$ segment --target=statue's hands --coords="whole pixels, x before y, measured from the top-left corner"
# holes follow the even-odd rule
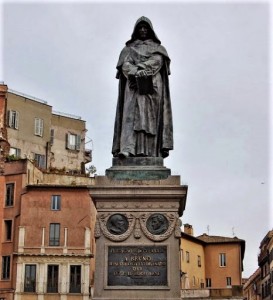
[[[140,70],[136,72],[136,77],[143,77],[148,75],[146,71],[144,70]]]

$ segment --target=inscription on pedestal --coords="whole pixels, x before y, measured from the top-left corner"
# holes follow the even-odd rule
[[[167,245],[155,246],[126,246],[108,246],[108,260],[107,283],[108,287],[121,286],[168,286],[167,271]]]

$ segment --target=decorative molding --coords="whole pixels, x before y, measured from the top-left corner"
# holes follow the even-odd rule
[[[134,233],[134,237],[137,239],[141,238],[142,235],[141,234],[140,224],[139,217],[137,217],[136,220]]]
[[[181,230],[182,222],[178,217],[177,219],[175,228],[175,232],[174,234],[176,238],[181,238]]]
[[[156,234],[149,231],[147,227],[147,222],[148,218],[156,213],[152,212],[141,214],[135,213],[135,214],[123,212],[116,212],[114,213],[102,213],[98,214],[95,226],[95,238],[99,238],[102,234],[108,239],[112,241],[119,242],[126,240],[131,234],[134,230],[134,238],[140,239],[142,236],[141,230],[147,238],[153,241],[157,242],[166,240],[173,232],[176,238],[181,238],[181,221],[178,217],[178,213],[164,213],[158,212],[155,214],[161,214],[167,219],[168,223],[168,227],[166,231],[161,234]],[[129,225],[127,231],[121,234],[113,234],[108,230],[107,226],[107,222],[111,216],[116,214],[120,214],[126,217]]]
[[[130,210],[141,209],[141,211],[148,209],[149,210],[161,210],[161,209],[165,211],[173,211],[179,208],[179,203],[174,203],[171,205],[168,203],[161,201],[148,201],[150,202],[145,201],[146,199],[144,200],[139,200],[138,203],[127,201],[129,202],[123,201],[114,203],[110,201],[102,202],[98,202],[96,206],[98,211],[101,210],[108,210],[113,211],[113,207],[116,211],[119,210]]]
[[[90,261],[90,257],[63,257],[47,256],[43,256],[39,255],[41,256],[22,256],[18,257],[18,259],[17,263],[40,263],[38,264],[47,263],[82,263],[80,264],[88,263],[89,265]]]
[[[94,234],[95,238],[99,238],[101,235],[101,231],[99,221],[97,216],[97,218],[95,223]]]

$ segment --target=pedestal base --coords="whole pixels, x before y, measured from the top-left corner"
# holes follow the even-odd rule
[[[113,158],[112,167],[106,170],[106,176],[112,179],[117,180],[154,180],[167,179],[171,174],[171,170],[163,166],[163,158],[159,157],[129,157],[123,159],[117,158]]]
[[[180,254],[179,249],[181,234],[180,227],[181,223],[180,218],[185,208],[187,192],[187,186],[180,186],[180,176],[170,176],[166,180],[113,180],[108,177],[97,177],[95,186],[90,187],[90,195],[97,208],[97,215],[95,231],[96,243],[96,260],[94,290],[93,300],[134,300],[138,299],[149,300],[153,299],[176,300],[180,299]]]

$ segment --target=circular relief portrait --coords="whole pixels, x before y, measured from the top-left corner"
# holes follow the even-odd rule
[[[127,231],[129,224],[127,219],[124,215],[120,214],[115,214],[111,216],[110,216],[108,220],[106,225],[108,230],[111,234],[118,235],[125,233]]]
[[[169,226],[169,223],[167,219],[164,215],[160,214],[152,214],[148,219],[146,223],[147,228],[149,232],[156,235],[163,234],[166,232]]]

